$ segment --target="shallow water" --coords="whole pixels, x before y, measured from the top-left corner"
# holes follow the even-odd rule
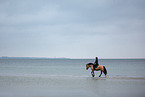
[[[101,78],[98,77],[98,76],[100,72],[95,72],[96,76],[96,77],[92,78],[90,74],[90,70],[86,71],[85,68],[85,64],[89,62],[94,62],[94,60],[73,60],[48,60],[44,59],[30,60],[23,59],[23,60],[19,59],[19,60],[10,60],[6,59],[8,60],[0,60],[0,97],[91,97],[89,96],[101,97],[145,97],[145,60],[99,60],[100,65],[105,65],[108,71],[108,76],[106,79],[103,74]]]

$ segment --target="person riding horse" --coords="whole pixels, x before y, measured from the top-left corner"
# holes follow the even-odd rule
[[[101,72],[99,76],[100,78],[102,74],[102,71],[105,75],[106,78],[107,72],[107,71],[105,67],[106,66],[99,65],[98,62],[98,57],[96,57],[96,59],[94,63],[95,64],[91,63],[86,64],[86,69],[87,71],[90,66],[92,71],[91,73],[93,78],[95,76],[94,71],[99,71],[100,69]]]

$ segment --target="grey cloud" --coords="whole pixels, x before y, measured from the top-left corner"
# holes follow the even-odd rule
[[[144,17],[145,15],[144,10],[145,0],[118,0],[120,1],[112,0],[75,0],[77,1],[71,0],[25,0],[17,0],[13,1],[9,0],[0,0],[0,36],[1,40],[0,43],[1,46],[0,51],[0,55],[21,56],[55,56],[78,57],[93,57],[97,55],[101,57],[135,57],[131,53],[134,52],[136,57],[145,57],[141,53],[145,47],[143,43],[145,35],[144,33],[145,29],[144,27],[145,23]],[[23,51],[28,52],[28,55],[23,53]],[[129,48],[125,48],[126,45]],[[137,51],[140,50],[140,53]],[[38,52],[37,54],[34,52]]]

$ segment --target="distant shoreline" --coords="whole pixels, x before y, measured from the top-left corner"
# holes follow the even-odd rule
[[[9,57],[3,56],[5,57],[0,57],[0,59],[71,59],[69,58],[53,58],[41,57]]]

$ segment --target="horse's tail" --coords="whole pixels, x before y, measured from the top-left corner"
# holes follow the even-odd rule
[[[104,74],[107,75],[107,68],[106,70],[105,66],[103,66],[104,68]]]

